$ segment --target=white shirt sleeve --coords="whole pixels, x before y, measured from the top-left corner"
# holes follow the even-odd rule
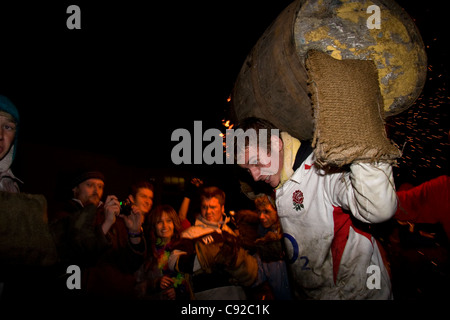
[[[351,170],[350,175],[346,175],[340,189],[338,191],[338,202],[344,208],[350,210],[357,219],[367,223],[379,223],[388,220],[395,214],[397,207],[397,198],[391,165],[387,163],[379,163],[375,164],[363,163],[353,163],[350,167]]]

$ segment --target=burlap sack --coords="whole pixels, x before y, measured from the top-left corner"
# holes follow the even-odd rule
[[[49,266],[53,264],[57,261],[57,254],[54,241],[49,231],[47,220],[47,202],[44,196],[21,193],[16,193],[0,192],[0,264],[21,265]]]
[[[398,148],[391,142],[387,138],[384,125],[384,115],[383,100],[380,93],[377,70],[373,61],[367,60],[337,60],[327,54],[312,49],[307,56],[306,63],[309,79],[308,87],[312,96],[314,115],[315,130],[313,140],[313,145],[319,164],[324,165],[342,166],[356,161],[365,162],[387,161],[392,162],[402,155]]]

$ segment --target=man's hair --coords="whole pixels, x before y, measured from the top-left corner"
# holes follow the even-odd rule
[[[279,129],[269,121],[261,118],[253,117],[248,117],[239,122],[237,129],[241,129],[245,132],[251,129],[255,130],[256,134],[259,134],[260,129],[266,129],[267,137],[267,150],[270,150],[271,144],[271,136],[272,132],[271,130],[275,129]]]
[[[143,180],[145,181],[140,181],[135,183],[130,186],[129,193],[135,198],[139,190],[140,189],[144,188],[149,189],[154,192],[154,185],[148,181],[147,181]]]
[[[235,161],[239,164],[243,164],[245,152],[249,149],[249,158],[251,158],[252,152],[263,152],[256,155],[256,159],[262,160],[264,155],[268,156],[271,154],[272,148],[271,138],[274,134],[281,139],[278,128],[270,122],[264,119],[254,117],[250,117],[242,120],[238,125],[234,133],[232,138],[238,142],[235,145],[234,140],[228,141],[228,135],[227,138],[227,155],[230,159],[233,155]],[[253,146],[253,150],[254,151],[249,147]]]
[[[271,205],[272,206],[274,210],[276,210],[276,206],[274,200],[270,195],[264,194],[260,194],[255,198],[254,202],[257,209],[258,210],[265,208],[267,205]]]
[[[220,189],[219,188],[214,186],[209,186],[211,187],[205,187],[202,191],[200,195],[200,200],[202,201],[205,199],[217,198],[221,206],[225,205],[225,192]]]
[[[241,128],[245,131],[249,129],[253,129],[257,130],[262,129],[269,129],[267,130],[274,129],[278,129],[274,124],[267,120],[261,118],[253,117],[248,117],[239,122],[237,128]]]

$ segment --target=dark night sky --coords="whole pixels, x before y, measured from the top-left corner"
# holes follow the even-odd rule
[[[140,154],[145,147],[145,154],[153,158],[167,157],[167,152],[162,153],[158,150],[170,144],[170,133],[176,128],[193,125],[193,120],[215,121],[221,112],[245,57],[264,30],[284,7],[291,1],[276,1],[267,2],[251,1],[209,1],[198,2],[178,1],[166,1],[162,4],[143,4],[137,1],[81,3],[82,30],[67,30],[65,4],[34,4],[30,6],[18,5],[8,10],[1,9],[1,25],[2,37],[6,33],[7,40],[1,49],[2,69],[1,92],[9,96],[20,108],[23,115],[23,139],[45,143],[91,149],[112,154],[122,151],[127,145]]]
[[[170,165],[170,150],[176,144],[170,141],[171,131],[181,127],[191,129],[195,120],[203,120],[203,128],[220,127],[227,110],[226,100],[246,56],[267,27],[291,1],[287,0],[218,0],[214,1],[162,1],[158,2],[130,1],[117,2],[105,1],[91,1],[19,2],[12,5],[0,4],[0,93],[10,97],[20,110],[22,121],[20,140],[24,146],[42,146],[94,152],[121,159],[131,165],[136,164],[156,167]],[[448,85],[448,31],[446,13],[436,0],[419,2],[403,0],[398,2],[415,20],[426,44],[429,62],[440,77],[429,85],[429,95],[433,95],[437,87],[444,88]],[[81,9],[82,30],[67,30],[66,25],[66,8],[71,4],[78,4]],[[23,152],[18,154],[17,172],[29,172],[22,167],[36,162]],[[448,131],[448,98],[444,109],[439,108],[440,126]],[[35,157],[45,157],[44,153]]]

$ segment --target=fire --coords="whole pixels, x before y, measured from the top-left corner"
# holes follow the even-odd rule
[[[233,125],[230,120],[222,119],[222,125],[227,129],[225,130],[232,129],[234,127],[234,123]],[[224,152],[229,158],[229,155],[226,150],[227,149],[226,140],[226,135],[229,133],[227,132],[226,134],[222,133],[219,135],[222,137],[223,141]]]
[[[234,123],[233,125],[230,120],[228,120],[222,119],[222,123],[227,129],[231,129],[234,127]]]

